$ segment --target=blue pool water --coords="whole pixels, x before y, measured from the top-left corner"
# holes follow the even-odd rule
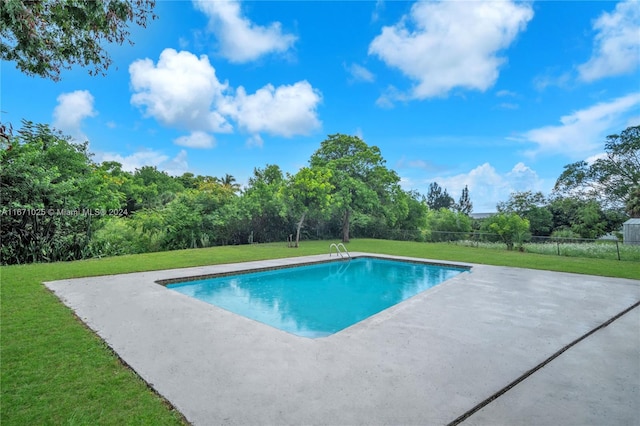
[[[419,263],[405,262],[374,258],[356,258],[349,261],[331,262],[191,281],[167,285],[171,289],[257,321],[297,335],[311,338],[327,336],[337,332],[436,285],[462,272],[466,269]]]

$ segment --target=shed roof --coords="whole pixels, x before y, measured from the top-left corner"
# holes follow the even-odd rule
[[[640,225],[640,218],[632,218],[623,223],[623,225]]]

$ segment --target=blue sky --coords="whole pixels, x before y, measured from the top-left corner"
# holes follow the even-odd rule
[[[494,211],[497,202],[506,200],[512,191],[541,191],[548,194],[566,164],[581,160],[591,161],[603,153],[605,136],[640,123],[640,4],[636,1],[611,2],[583,1],[554,2],[468,1],[422,2],[386,1],[303,1],[259,2],[157,1],[157,19],[145,28],[132,28],[131,37],[136,45],[108,46],[114,62],[106,77],[91,77],[81,68],[64,71],[60,82],[22,75],[10,61],[1,63],[1,119],[18,127],[21,119],[50,124],[78,140],[89,140],[95,161],[116,160],[129,170],[149,164],[176,176],[188,172],[217,176],[229,173],[245,185],[255,168],[277,163],[285,172],[296,173],[330,133],[353,134],[380,148],[389,168],[396,170],[405,189],[415,189],[426,195],[429,184],[436,181],[457,199],[466,184],[476,212]]]

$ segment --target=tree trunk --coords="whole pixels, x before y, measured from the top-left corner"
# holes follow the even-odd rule
[[[347,209],[344,215],[342,231],[343,235],[342,240],[343,243],[348,243],[349,241],[349,227],[350,211],[351,210]]]
[[[299,247],[299,243],[300,231],[304,221],[306,214],[306,212],[304,212],[298,223],[297,227],[296,240],[295,247],[297,248]]]

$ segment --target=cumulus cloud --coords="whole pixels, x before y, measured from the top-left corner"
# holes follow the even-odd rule
[[[416,83],[407,96],[416,100],[446,95],[455,87],[484,91],[493,85],[498,78],[500,66],[507,60],[497,54],[510,45],[533,17],[533,11],[529,3],[515,3],[510,1],[476,2],[443,1],[439,2],[418,2],[413,5],[409,14],[402,17],[397,24],[383,28],[382,33],[373,40],[369,47],[369,54],[377,56],[389,66],[397,68]]]
[[[588,61],[578,67],[579,76],[581,80],[589,82],[606,77],[630,73],[637,69],[640,64],[640,9],[637,0],[627,0],[617,4],[615,10],[610,13],[604,12],[593,24],[593,28],[596,32],[592,55]]]
[[[174,140],[174,144],[178,145],[193,148],[211,148],[215,146],[215,142],[214,138],[210,135],[204,132],[196,131],[186,136],[181,136]]]
[[[306,81],[302,81],[291,85],[283,85],[276,88],[271,83],[259,89],[253,94],[247,94],[244,88],[240,86],[233,97],[228,97],[224,103],[220,105],[220,111],[234,119],[240,127],[250,133],[257,133],[264,132],[274,135],[289,137],[299,134],[307,134],[320,126],[316,110],[317,106],[321,100],[321,94]]]
[[[509,195],[515,191],[539,191],[548,192],[545,181],[539,177],[537,173],[520,161],[510,171],[501,174],[490,163],[485,163],[476,167],[468,172],[450,176],[439,176],[424,182],[421,186],[409,180],[401,181],[404,187],[418,189],[422,194],[427,194],[429,182],[437,182],[442,188],[446,188],[448,193],[457,201],[466,185],[469,189],[470,197],[473,204],[473,211],[477,213],[488,212],[495,212],[497,203],[508,199]],[[406,187],[407,183],[411,183],[411,187]]]
[[[608,102],[599,103],[585,109],[574,112],[560,118],[560,125],[542,127],[530,130],[523,134],[521,140],[537,145],[536,149],[528,151],[528,155],[536,155],[541,153],[554,154],[563,154],[575,160],[583,158],[597,149],[602,147],[602,142],[607,135],[620,131],[620,127],[627,121],[630,114],[636,111],[640,103],[640,93],[633,93]]]
[[[76,91],[59,95],[57,99],[58,103],[53,112],[53,127],[71,136],[76,140],[85,142],[88,139],[81,129],[82,122],[85,118],[97,116],[97,112],[94,109],[94,98],[89,91],[85,90]]]
[[[227,133],[233,131],[232,121],[242,130],[252,134],[255,141],[262,141],[257,133],[264,132],[274,135],[288,137],[307,134],[321,125],[317,115],[317,107],[322,98],[321,93],[306,81],[275,87],[269,83],[251,95],[241,86],[235,91],[227,82],[221,83],[206,55],[198,57],[187,51],[178,52],[172,49],[164,49],[156,66],[151,59],[137,60],[129,67],[133,92],[131,103],[141,109],[146,116],[154,118],[166,126],[191,131],[190,135],[177,138],[174,142],[180,145],[195,148],[209,148],[215,146],[213,137],[209,133]]]
[[[130,100],[132,104],[141,108],[147,116],[153,117],[165,125],[193,130],[217,132],[227,132],[231,130],[230,124],[217,111],[211,111],[212,104],[223,97],[223,93],[227,88],[227,84],[219,81],[206,55],[198,57],[187,51],[178,52],[173,49],[165,49],[161,54],[156,66],[149,58],[134,61],[129,68],[132,88],[135,92]]]
[[[279,22],[275,22],[266,27],[255,24],[243,16],[239,1],[234,0],[228,1],[217,1],[195,0],[194,4],[195,8],[205,13],[209,19],[209,30],[214,33],[218,40],[221,54],[230,61],[236,63],[244,63],[255,60],[264,55],[276,52],[285,52],[292,47],[297,39],[295,35],[284,33]]]
[[[179,176],[183,174],[188,171],[187,153],[185,150],[181,150],[175,157],[161,164],[160,168],[165,171],[170,175],[175,176]]]

